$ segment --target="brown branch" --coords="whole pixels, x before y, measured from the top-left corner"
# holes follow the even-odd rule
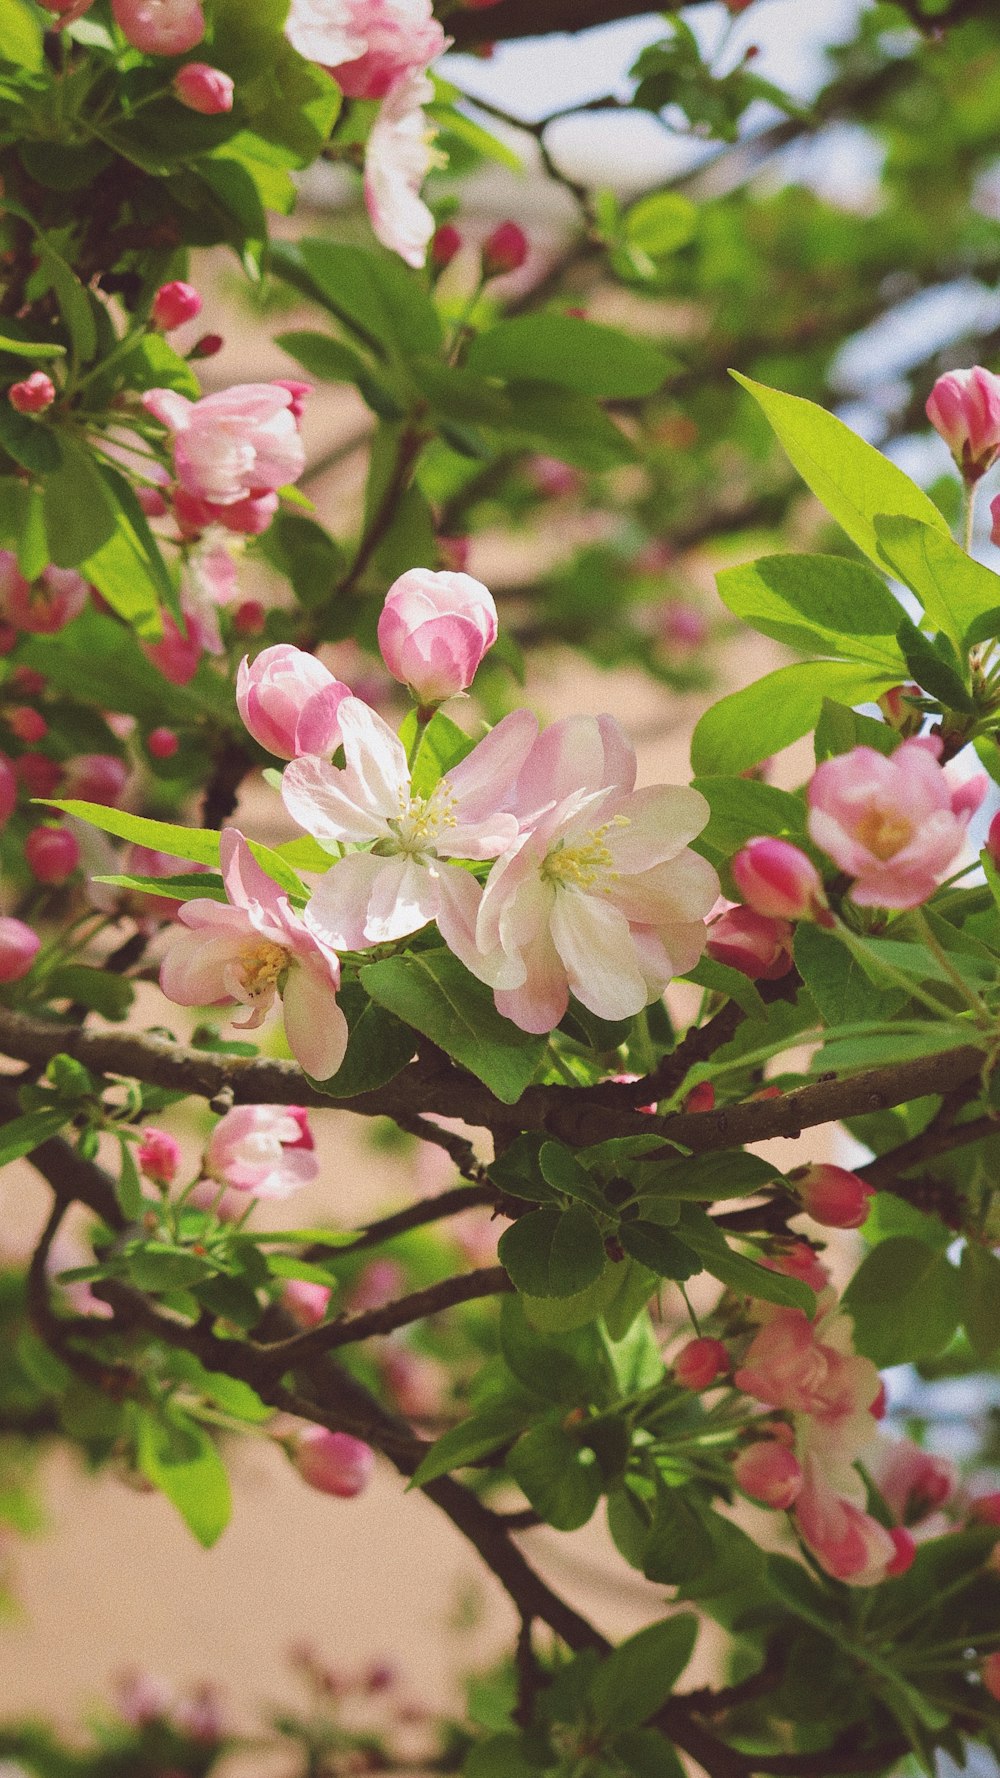
[[[511,1291],[513,1287],[506,1271],[499,1265],[451,1277],[418,1291],[406,1295],[380,1308],[355,1315],[338,1317],[300,1334],[256,1348],[256,1355],[267,1363],[274,1372],[283,1373],[318,1355],[371,1337],[387,1335],[399,1328],[435,1315],[461,1303]]]
[[[460,1186],[420,1201],[369,1224],[353,1243],[342,1251],[351,1253],[383,1243],[411,1229],[461,1213],[470,1208],[495,1206],[498,1193],[489,1183],[479,1186]],[[328,1253],[328,1247],[317,1246],[306,1257],[322,1257]]]
[[[855,1170],[877,1190],[892,1190],[902,1174],[940,1154],[953,1151],[997,1135],[1000,1130],[1000,1119],[987,1115],[961,1123],[948,1123],[935,1127],[937,1122],[923,1132]]]
[[[417,1114],[412,1116],[395,1119],[399,1128],[421,1141],[438,1147],[448,1154],[463,1177],[480,1186],[486,1180],[486,1169],[479,1160],[474,1147],[468,1139]]]

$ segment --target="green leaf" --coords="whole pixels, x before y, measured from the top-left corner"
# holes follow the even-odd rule
[[[128,1254],[127,1277],[138,1289],[155,1293],[167,1292],[199,1283],[212,1274],[214,1268],[211,1262],[190,1251],[169,1246],[165,1243],[151,1241],[134,1249]]]
[[[730,611],[756,630],[802,652],[842,656],[874,663],[900,674],[904,663],[896,638],[902,614],[900,605],[880,577],[867,566],[842,557],[818,555],[783,555],[768,557],[721,572],[717,577],[718,593]]]
[[[662,1488],[659,1493],[653,1525],[643,1553],[643,1572],[649,1580],[667,1585],[685,1585],[700,1576],[711,1562],[713,1554],[712,1540],[702,1515],[680,1489]]]
[[[886,514],[913,519],[948,536],[946,521],[927,495],[896,466],[834,416],[809,401],[769,388],[735,371],[730,374],[760,405],[791,461],[808,486],[866,556],[881,568],[884,561],[876,520]]]
[[[946,1347],[955,1333],[961,1314],[959,1274],[944,1254],[911,1237],[897,1237],[881,1243],[868,1254],[843,1295],[844,1308],[854,1319],[856,1349],[882,1367],[934,1356]]]
[[[539,1157],[541,1146],[547,1141],[543,1132],[529,1131],[517,1136],[488,1167],[489,1178],[503,1194],[537,1203],[551,1201],[554,1195],[541,1173]]]
[[[121,1154],[121,1167],[116,1189],[116,1194],[123,1214],[129,1222],[138,1222],[147,1206],[144,1199],[138,1170],[131,1146],[124,1136],[118,1136]]]
[[[684,1778],[685,1769],[673,1747],[658,1730],[631,1730],[617,1737],[613,1744],[614,1755],[631,1778]]]
[[[707,1271],[737,1294],[803,1309],[811,1315],[815,1308],[815,1296],[811,1289],[801,1281],[773,1272],[731,1249],[722,1233],[703,1210],[695,1204],[684,1204],[679,1227],[682,1237],[700,1256]]]
[[[227,1472],[209,1435],[196,1421],[174,1409],[160,1419],[140,1408],[135,1408],[138,1464],[144,1476],[170,1500],[199,1542],[207,1548],[214,1544],[228,1524],[231,1513],[231,1499]]]
[[[477,1742],[470,1750],[463,1768],[464,1778],[540,1778],[540,1768],[537,1761],[532,1758],[526,1740],[520,1735],[504,1732]]]
[[[89,363],[98,353],[98,339],[95,318],[88,293],[68,263],[54,248],[44,234],[38,232],[36,236],[40,257],[51,287],[54,291],[69,334],[75,356],[83,363]]]
[[[751,1019],[766,1021],[768,1009],[755,984],[742,972],[707,955],[703,955],[696,966],[682,978],[714,993],[721,993],[734,1000]]]
[[[523,1491],[533,1508],[557,1530],[569,1531],[578,1529],[590,1519],[600,1499],[601,1481],[599,1468],[590,1451],[583,1450],[558,1422],[547,1420],[539,1423],[520,1439],[506,1459],[507,1472]]]
[[[133,1003],[135,990],[131,982],[120,976],[96,968],[78,964],[63,964],[54,969],[45,977],[45,992],[48,999],[66,999],[96,1012],[108,1020],[118,1022],[126,1017]]]
[[[26,341],[0,333],[0,353],[28,359],[37,362],[45,362],[66,356],[66,347],[56,342]],[[0,15],[6,1],[0,0]],[[0,18],[0,34],[5,28]]]
[[[343,565],[342,553],[334,541],[319,523],[303,515],[279,511],[267,533],[262,546],[264,554],[289,581],[300,603],[311,611],[327,606],[333,596]]]
[[[372,379],[373,374],[369,365],[356,350],[329,334],[306,330],[293,330],[275,336],[275,343],[288,353],[311,375],[322,381],[360,386]]]
[[[298,257],[320,299],[362,342],[403,361],[418,353],[436,354],[442,342],[441,327],[437,312],[423,285],[396,256],[322,239],[305,239],[298,244]],[[288,250],[275,257],[280,272],[288,259]]]
[[[788,838],[801,843],[805,836],[806,808],[802,799],[769,784],[736,776],[712,776],[696,779],[693,786],[708,800],[711,812],[709,822],[698,837],[699,847],[705,846],[715,855],[728,860],[751,838],[763,835]]]
[[[601,1274],[605,1260],[603,1242],[594,1218],[583,1205],[574,1205],[563,1211],[549,1205],[519,1217],[500,1239],[497,1254],[516,1288],[533,1297],[567,1297],[583,1290]]]
[[[177,615],[179,608],[178,595],[151,528],[128,481],[111,466],[101,464],[100,473],[112,498],[116,526],[110,539],[82,563],[82,572],[96,587],[108,604],[145,639],[156,640],[163,633],[158,609],[162,601]]]
[[[797,924],[794,943],[795,964],[824,1021],[831,1027],[881,1018],[898,1010],[905,1003],[906,995],[897,989],[876,986],[849,951],[832,933],[804,921]]]
[[[43,42],[41,21],[36,11],[23,0],[0,0],[0,61],[21,67],[31,73],[39,73],[43,66]]]
[[[498,434],[504,446],[518,436],[533,448],[543,450],[576,467],[593,471],[603,471],[637,461],[637,449],[623,431],[589,398],[554,382],[512,381],[507,391],[515,410],[515,431]]]
[[[617,1384],[605,1344],[592,1326],[554,1332],[539,1330],[533,1325],[525,1298],[512,1294],[503,1298],[500,1308],[500,1347],[507,1369],[532,1396],[567,1407],[594,1403],[602,1406],[617,1394]]]
[[[985,1363],[993,1359],[1000,1347],[1000,1259],[986,1247],[970,1241],[963,1250],[960,1265],[961,1317],[970,1344],[977,1358]]]
[[[868,717],[833,699],[824,697],[820,716],[816,725],[814,741],[816,762],[848,752],[857,745],[865,745],[889,756],[901,742],[902,736],[887,723]]]
[[[428,797],[442,778],[473,750],[475,742],[442,711],[437,711],[422,732],[412,764],[411,785],[413,795]],[[409,756],[412,750],[409,739],[410,734],[416,734],[417,726],[416,712],[411,710],[404,721],[400,736]]]
[[[691,757],[695,776],[736,775],[789,745],[816,727],[825,697],[848,703],[872,701],[887,687],[898,682],[898,674],[866,667],[860,662],[812,661],[785,666],[714,704],[698,722],[692,742]]]
[[[898,633],[900,645],[909,675],[928,693],[939,700],[947,708],[968,712],[974,709],[973,700],[960,675],[928,637],[904,615],[901,620]]]
[[[162,896],[167,899],[182,901],[198,898],[206,898],[225,902],[227,898],[221,877],[209,872],[180,874],[162,878],[114,874],[94,876],[91,881],[125,888],[135,892]]]
[[[917,595],[932,626],[945,632],[959,651],[972,645],[968,634],[978,622],[1000,603],[1000,577],[964,552],[940,523],[920,522],[919,515],[910,518],[894,515],[878,518],[875,525],[881,557],[895,575]]]
[[[57,470],[61,461],[60,441],[53,429],[40,419],[18,413],[5,398],[0,408],[0,445],[21,466],[36,473],[50,473]]]
[[[549,1141],[543,1143],[539,1153],[539,1165],[544,1179],[554,1190],[590,1205],[605,1208],[603,1194],[591,1174],[581,1164],[572,1151],[559,1142]]]
[[[642,198],[630,207],[623,218],[624,234],[629,244],[655,259],[671,254],[688,242],[696,231],[699,214],[697,206],[689,199],[677,192],[661,191]]]
[[[45,806],[58,809],[112,835],[192,862],[218,866],[220,834],[214,830],[197,829],[160,822],[78,799],[45,799]],[[249,847],[257,861],[269,876],[290,894],[301,898],[304,892],[299,876],[276,851],[250,840]]]
[[[677,1281],[684,1281],[704,1269],[697,1253],[668,1229],[650,1220],[639,1219],[620,1223],[618,1234],[621,1245],[629,1255],[647,1269],[662,1277]]]
[[[334,1099],[350,1097],[382,1086],[397,1076],[413,1057],[415,1044],[412,1028],[369,998],[360,984],[344,981],[338,995],[338,1002],[347,1019],[349,1030],[348,1046],[338,1072],[327,1081],[313,1083]]]
[[[632,1179],[636,1195],[641,1199],[660,1197],[710,1201],[752,1196],[764,1186],[782,1178],[779,1169],[761,1157],[742,1150],[731,1150],[681,1157],[676,1160],[640,1162],[633,1168]]]
[[[639,1727],[655,1714],[668,1699],[692,1655],[698,1631],[698,1619],[686,1612],[648,1626],[614,1649],[602,1664],[589,1692],[589,1702],[597,1727],[603,1731],[614,1732]]]
[[[0,1127],[0,1165],[5,1165],[27,1154],[58,1133],[65,1125],[70,1114],[65,1107],[57,1108],[40,1109],[12,1119]]]
[[[662,354],[648,343],[612,328],[571,316],[543,312],[505,320],[480,335],[471,343],[465,359],[466,367],[486,376],[553,383],[576,393],[602,399],[626,399],[653,395],[663,384],[669,367]]]
[[[409,1486],[421,1487],[443,1475],[476,1462],[496,1451],[523,1432],[524,1414],[522,1404],[500,1401],[486,1406],[479,1412],[446,1432],[435,1442],[418,1467]]]
[[[436,1043],[479,1078],[503,1104],[515,1104],[535,1075],[544,1053],[545,1039],[528,1036],[497,1012],[490,992],[445,948],[385,959],[360,970],[360,981],[371,998]]]
[[[96,556],[116,533],[116,507],[93,453],[73,439],[63,436],[60,442],[61,462],[46,478],[43,499],[44,520],[50,558],[60,568],[74,568]]]

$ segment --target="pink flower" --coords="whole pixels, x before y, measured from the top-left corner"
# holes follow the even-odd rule
[[[15,737],[20,741],[30,746],[44,739],[48,732],[48,723],[41,712],[29,706],[11,706],[6,712],[8,724]]]
[[[932,424],[948,445],[965,479],[971,482],[978,480],[992,464],[1000,451],[1000,378],[978,366],[969,369],[952,371],[938,379],[926,404],[926,413]]]
[[[895,1520],[903,1527],[917,1523],[948,1502],[956,1491],[958,1480],[956,1469],[950,1461],[925,1450],[908,1439],[890,1440],[880,1436],[864,1453],[865,1466]]]
[[[65,796],[113,807],[120,803],[129,775],[129,769],[125,762],[113,754],[80,754],[67,763],[64,784]]]
[[[0,549],[0,615],[17,629],[38,634],[50,634],[59,631],[81,612],[87,603],[89,592],[88,583],[73,570],[48,567],[31,583],[20,574],[14,554]]]
[[[172,82],[175,97],[188,108],[205,115],[215,115],[228,112],[233,108],[234,84],[232,77],[204,62],[191,62],[179,69]]]
[[[264,649],[252,662],[245,656],[238,670],[236,696],[238,711],[248,731],[267,751],[288,761],[304,754],[331,755],[340,744],[339,707],[350,694],[349,688],[338,680],[314,656],[286,643]]]
[[[475,949],[474,931],[481,890],[473,875],[452,861],[491,859],[517,839],[518,825],[515,815],[498,811],[499,802],[529,753],[536,731],[535,721],[526,710],[511,713],[425,797],[414,795],[405,751],[393,731],[368,705],[349,696],[338,706],[346,767],[340,770],[312,755],[295,760],[285,769],[282,797],[293,819],[320,841],[375,846],[372,851],[350,851],[318,882],[304,916],[307,927],[327,948],[358,949],[407,937],[434,919],[446,943],[462,958]]]
[[[985,792],[986,777],[952,788],[936,757],[941,743],[929,737],[904,741],[890,757],[862,745],[820,764],[808,788],[810,837],[854,882],[849,895],[858,905],[903,909],[925,902],[949,871],[963,845],[971,812]]]
[[[800,848],[779,838],[760,837],[749,840],[731,862],[732,875],[746,903],[758,914],[786,919],[815,918],[826,906],[822,882],[816,867]]]
[[[527,236],[521,227],[513,220],[506,220],[497,226],[486,238],[482,248],[483,274],[486,279],[507,274],[522,267],[527,260],[529,248]]]
[[[287,390],[291,398],[291,411],[296,421],[301,419],[305,411],[306,400],[315,392],[314,385],[300,380],[283,378],[275,380],[277,384]]]
[[[447,267],[461,250],[464,239],[456,226],[450,223],[444,223],[436,229],[430,245],[430,257],[433,266],[442,270]]]
[[[715,961],[736,969],[752,980],[775,980],[788,973],[793,966],[792,946],[793,930],[788,921],[763,915],[748,907],[736,906],[725,911],[709,925],[706,951]]]
[[[371,1447],[350,1435],[313,1425],[295,1434],[291,1442],[292,1459],[304,1480],[314,1489],[343,1498],[354,1498],[367,1487],[374,1472],[375,1456]]]
[[[8,390],[8,399],[12,407],[20,414],[33,415],[44,411],[53,404],[56,394],[55,385],[47,374],[41,371],[35,371],[26,378],[10,386]]]
[[[203,300],[200,294],[192,285],[180,280],[173,280],[159,287],[155,294],[151,309],[151,319],[154,327],[164,332],[169,332],[194,319],[201,312]]]
[[[871,1437],[871,1403],[876,1399],[880,1381],[876,1366],[853,1352],[851,1320],[835,1306],[811,1322],[802,1309],[775,1308],[754,1338],[734,1379],[737,1388],[776,1409],[811,1418],[821,1432],[830,1436],[841,1453],[858,1451]]]
[[[355,1281],[349,1296],[349,1306],[355,1312],[365,1312],[381,1308],[402,1292],[405,1286],[405,1273],[399,1262],[389,1259],[376,1259],[366,1265]]]
[[[281,1306],[300,1328],[306,1329],[320,1324],[325,1318],[332,1294],[331,1288],[312,1281],[293,1279],[284,1284],[281,1295]]]
[[[144,53],[167,56],[186,53],[202,40],[205,33],[205,20],[198,0],[112,0],[112,11],[115,21],[130,44]]]
[[[613,1020],[632,1016],[661,995],[670,979],[693,968],[706,944],[704,918],[716,899],[719,882],[711,865],[686,848],[708,819],[708,805],[698,792],[687,787],[657,786],[634,792],[636,754],[616,722],[607,716],[570,718],[553,725],[535,741],[508,802],[521,818],[523,833],[494,866],[484,888],[476,924],[476,949],[458,952],[466,966],[493,988],[497,1009],[525,1031],[550,1032],[565,1014],[570,992],[597,1016]]]
[[[177,918],[185,930],[176,935],[161,967],[160,982],[167,997],[182,1005],[239,1003],[247,1012],[239,1028],[257,1029],[281,992],[286,1032],[292,1053],[309,1075],[325,1080],[337,1071],[346,1049],[348,1029],[335,995],[340,981],[340,963],[331,947],[307,929],[278,886],[260,869],[242,835],[230,827],[220,837],[220,862],[229,904],[201,898],[183,904]]]
[[[188,609],[184,611],[186,634],[182,634],[172,614],[165,611],[162,615],[163,635],[159,643],[143,644],[145,654],[169,682],[182,687],[194,677],[204,652],[218,652],[210,646],[213,639],[210,631],[201,618]]]
[[[1000,869],[1000,811],[994,815],[991,821],[986,840],[985,848],[993,864]]]
[[[785,1510],[793,1504],[802,1487],[803,1471],[794,1453],[781,1443],[773,1440],[762,1440],[742,1448],[734,1463],[734,1476],[738,1487],[751,1498],[771,1508]]]
[[[25,861],[36,880],[47,885],[62,884],[76,869],[80,860],[79,844],[74,834],[67,828],[57,825],[46,825],[33,828],[24,841]]]
[[[792,1171],[789,1177],[806,1213],[823,1226],[838,1228],[859,1228],[867,1218],[874,1189],[855,1173],[830,1163],[815,1163]]]
[[[273,383],[238,385],[193,402],[173,390],[155,389],[145,392],[142,405],[173,434],[174,465],[182,489],[214,505],[227,506],[272,493],[299,478],[305,466],[305,453],[292,410],[292,398],[287,389]]]
[[[5,984],[22,979],[30,970],[41,945],[41,939],[28,925],[13,916],[1,916],[0,921],[0,983]]]
[[[412,569],[397,579],[387,594],[378,625],[379,646],[387,668],[397,680],[408,686],[421,706],[433,706],[469,687],[484,655],[497,639],[498,622],[495,602],[485,586],[466,573]]]
[[[413,70],[421,70],[444,51],[447,41],[442,27],[433,14],[430,0],[293,0],[285,29],[290,42],[303,56],[330,69],[347,97],[367,99],[384,99],[397,82]]]
[[[220,1119],[208,1140],[202,1167],[208,1176],[234,1190],[249,1193],[256,1197],[281,1200],[315,1180],[321,1169],[316,1154],[302,1144],[302,1125],[292,1109],[282,1105],[237,1105]]]
[[[710,1387],[719,1377],[727,1374],[732,1366],[726,1346],[720,1340],[708,1337],[698,1337],[687,1342],[674,1359],[673,1368],[675,1380],[684,1388],[699,1391]]]
[[[151,731],[147,737],[146,745],[149,753],[152,758],[163,761],[175,756],[179,749],[180,744],[179,739],[175,731],[165,726],[159,726]]]
[[[150,1127],[142,1131],[142,1138],[136,1150],[136,1156],[140,1170],[144,1176],[160,1186],[168,1186],[173,1182],[181,1159],[181,1150],[176,1138],[161,1129]]]
[[[368,137],[365,156],[364,198],[375,237],[414,269],[425,265],[427,248],[435,228],[434,217],[419,195],[422,184],[430,170],[443,161],[433,144],[437,129],[429,123],[422,108],[434,98],[433,84],[421,71],[406,74],[386,97]]]
[[[379,1366],[383,1383],[396,1408],[407,1417],[416,1420],[428,1420],[441,1413],[443,1402],[443,1375],[441,1366],[432,1359],[401,1346],[390,1345],[383,1349]]]
[[[826,1573],[851,1586],[872,1586],[884,1580],[899,1555],[895,1536],[865,1511],[863,1485],[858,1477],[858,1494],[853,1498],[840,1492],[833,1486],[822,1458],[811,1452],[803,1461],[803,1482],[795,1502],[794,1516],[802,1537]]]
[[[818,1296],[830,1282],[829,1273],[812,1247],[804,1240],[793,1244],[786,1252],[766,1258],[761,1262],[768,1268],[786,1276],[796,1278],[806,1283]]]

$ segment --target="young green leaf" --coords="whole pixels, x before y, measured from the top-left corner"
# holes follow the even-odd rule
[[[563,1211],[549,1205],[519,1217],[500,1239],[497,1254],[516,1288],[535,1298],[567,1297],[583,1290],[599,1277],[605,1262],[603,1241],[594,1218],[584,1206],[577,1204]]]
[[[545,1039],[528,1036],[497,1012],[490,991],[476,980],[449,950],[442,948],[387,959],[361,968],[359,979],[370,998],[436,1043],[477,1076],[504,1104],[516,1103],[536,1073],[544,1051]]]
[[[668,1699],[692,1655],[698,1631],[698,1619],[687,1612],[648,1626],[614,1649],[602,1664],[590,1689],[589,1702],[596,1726],[602,1731],[613,1732],[639,1727],[653,1716]]]
[[[150,1482],[167,1496],[199,1542],[208,1549],[216,1542],[228,1523],[231,1515],[231,1498],[227,1473],[214,1444],[205,1429],[188,1416],[173,1408],[159,1418],[136,1406],[137,1459],[142,1472]]]

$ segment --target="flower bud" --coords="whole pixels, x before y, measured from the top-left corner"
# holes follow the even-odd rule
[[[537,454],[531,458],[527,468],[529,478],[538,494],[547,499],[557,499],[571,496],[579,492],[582,485],[582,478],[578,470],[558,458],[543,454]]]
[[[50,377],[42,371],[35,371],[25,379],[14,384],[8,390],[8,399],[12,407],[20,414],[31,415],[43,412],[54,403],[56,393],[55,386]]]
[[[926,403],[926,413],[932,424],[947,444],[965,480],[970,483],[977,481],[990,467],[1000,451],[1000,379],[977,365],[970,369],[951,371],[937,380]]]
[[[52,795],[62,782],[63,770],[61,764],[48,756],[35,751],[29,751],[20,755],[14,763],[14,771],[18,782],[31,797],[43,798]]]
[[[674,1359],[673,1370],[675,1379],[682,1387],[698,1391],[708,1388],[720,1377],[728,1373],[731,1368],[730,1356],[725,1346],[720,1340],[708,1337],[698,1337],[687,1342]]]
[[[294,420],[298,422],[304,414],[306,401],[315,391],[314,385],[300,380],[290,379],[274,379],[276,386],[283,388],[288,392],[291,398],[289,408]]]
[[[159,287],[154,297],[151,309],[151,320],[154,328],[165,333],[172,331],[197,317],[203,307],[203,300],[199,292],[191,285],[180,280],[174,280]]]
[[[316,1490],[343,1498],[354,1498],[367,1487],[374,1471],[375,1455],[370,1446],[350,1435],[313,1425],[296,1434],[291,1442],[292,1459],[304,1480]]]
[[[986,850],[993,864],[1000,870],[1000,810],[991,820],[986,842]]]
[[[659,632],[662,639],[673,651],[675,655],[687,656],[704,643],[709,633],[709,626],[705,615],[695,606],[681,600],[670,600],[662,608],[659,614]]]
[[[895,1554],[885,1568],[886,1577],[895,1577],[903,1574],[911,1567],[915,1559],[917,1547],[913,1536],[907,1529],[900,1527],[889,1528],[889,1535],[895,1547]]]
[[[887,1410],[888,1402],[887,1392],[884,1380],[880,1379],[876,1395],[869,1407],[869,1412],[876,1421],[884,1420]]]
[[[976,1524],[1000,1526],[1000,1490],[976,1497],[970,1502],[968,1513],[970,1523]]]
[[[163,495],[158,488],[142,486],[136,486],[134,491],[140,507],[147,518],[158,518],[166,516],[169,509]]]
[[[401,575],[389,589],[378,624],[378,642],[385,664],[394,678],[407,685],[420,706],[434,706],[469,687],[485,654],[496,640],[498,623],[494,600],[484,585],[467,574],[417,568]]]
[[[38,934],[23,922],[11,916],[2,916],[0,920],[0,982],[4,984],[22,979],[30,970],[41,944]]]
[[[350,695],[348,687],[340,682],[313,656],[289,644],[278,644],[263,650],[251,663],[248,656],[243,658],[237,674],[236,701],[241,719],[251,735],[264,749],[282,759],[292,759],[308,752],[330,756],[341,742],[337,713],[342,700]]]
[[[29,706],[13,706],[7,712],[7,718],[10,729],[18,740],[29,746],[41,741],[48,734],[48,723],[39,711]]]
[[[506,220],[495,228],[489,235],[483,245],[482,254],[483,276],[488,279],[509,273],[523,266],[528,256],[528,237],[514,220]]]
[[[910,700],[922,698],[921,688],[913,683],[890,687],[877,701],[887,723],[906,740],[919,733],[923,720],[923,712]]]
[[[818,1295],[829,1282],[829,1272],[808,1242],[796,1241],[784,1252],[774,1254],[762,1260],[765,1267],[782,1275],[798,1279],[806,1284]]]
[[[18,783],[14,768],[6,757],[0,754],[0,827],[6,824],[17,805]]]
[[[452,223],[444,223],[436,230],[431,240],[429,251],[430,263],[441,270],[447,267],[459,252],[463,244],[463,238],[459,230]]]
[[[442,569],[452,572],[466,572],[470,551],[470,540],[467,536],[449,537],[439,535],[437,539],[438,558]]]
[[[23,696],[38,697],[45,691],[48,682],[45,675],[35,669],[19,664],[12,671],[9,682],[11,688]]]
[[[300,1328],[307,1329],[319,1324],[324,1320],[332,1294],[331,1288],[315,1282],[294,1279],[286,1282],[281,1292],[281,1305],[289,1316]]]
[[[172,56],[186,53],[203,39],[205,32],[205,22],[199,0],[112,0],[112,12],[116,23],[130,45],[146,54]]]
[[[865,1222],[874,1192],[872,1187],[855,1173],[831,1163],[814,1163],[789,1173],[804,1211],[823,1226],[837,1228],[858,1228]]]
[[[202,62],[191,62],[179,69],[172,82],[174,96],[186,107],[204,115],[215,115],[232,111],[234,95],[234,83],[231,77],[222,71]]]
[[[688,1093],[683,1102],[682,1110],[687,1113],[695,1113],[711,1111],[715,1108],[715,1092],[714,1085],[709,1081],[703,1081],[697,1085]]]
[[[177,734],[171,729],[165,726],[156,728],[148,735],[146,743],[149,754],[155,759],[164,760],[171,758],[177,753],[180,744]]]
[[[784,919],[814,918],[827,907],[821,879],[815,866],[800,848],[785,840],[769,837],[758,837],[750,840],[731,862],[732,875],[746,903],[757,913]]]
[[[801,1467],[793,1452],[780,1443],[768,1440],[755,1442],[739,1452],[734,1463],[734,1475],[738,1487],[751,1498],[773,1509],[785,1510],[791,1506],[800,1492],[804,1478]]]
[[[136,1155],[139,1168],[143,1175],[156,1184],[165,1187],[173,1183],[181,1158],[180,1145],[172,1135],[156,1127],[148,1127],[142,1133],[142,1138],[137,1148]]]
[[[259,600],[249,599],[240,603],[233,613],[232,619],[234,632],[239,636],[256,637],[263,633],[266,624],[267,610]]]
[[[16,629],[8,622],[0,620],[0,657],[8,655],[17,645],[19,639]]]
[[[713,960],[737,970],[752,980],[775,980],[788,973],[793,966],[793,929],[787,921],[758,913],[749,907],[738,906],[727,910],[709,926],[706,952]]]
[[[79,864],[80,850],[76,836],[67,828],[56,825],[44,825],[32,829],[27,835],[24,846],[25,861],[37,881],[49,885],[56,885],[65,882]]]
[[[188,357],[192,359],[205,359],[217,355],[223,348],[225,342],[222,336],[217,333],[209,333],[202,336],[189,351]]]
[[[81,754],[67,763],[65,770],[65,794],[69,797],[110,807],[116,807],[122,798],[129,775],[128,766],[114,754]]]

